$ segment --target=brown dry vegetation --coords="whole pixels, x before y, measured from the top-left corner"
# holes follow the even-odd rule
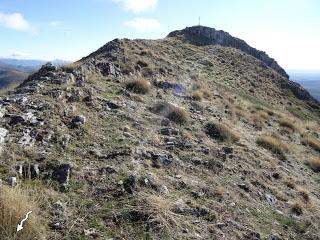
[[[320,157],[318,156],[316,157],[312,157],[308,160],[307,160],[306,164],[315,172],[320,172]]]
[[[228,126],[222,123],[211,121],[212,122],[208,122],[205,126],[205,131],[207,134],[209,136],[214,139],[216,139],[220,141],[224,141],[235,142],[239,141],[240,137]]]
[[[306,137],[301,140],[302,144],[309,146],[315,150],[316,151],[320,152],[320,141],[313,137]]]
[[[257,144],[261,146],[280,156],[283,158],[285,158],[285,154],[289,151],[289,148],[287,144],[283,143],[279,137],[268,135],[264,135],[266,136],[262,136],[257,139]]]
[[[12,188],[5,186],[0,186],[0,239],[4,240],[27,239],[25,240],[38,239],[46,239],[45,230],[45,222],[39,218],[38,204],[35,199],[30,196],[31,191],[22,189],[18,187]],[[26,215],[28,211],[33,211],[30,215],[28,220],[24,223],[23,230],[17,233],[16,231],[17,225]]]
[[[280,119],[279,120],[279,125],[284,128],[288,129],[293,132],[296,130],[296,126],[294,122],[291,120],[286,118],[282,118]]]
[[[203,97],[203,93],[200,91],[198,90],[192,93],[192,99],[196,101],[202,101],[204,96]]]
[[[141,78],[140,79],[136,79],[128,82],[126,84],[126,89],[135,93],[140,94],[147,94],[150,90],[150,82],[148,80]]]

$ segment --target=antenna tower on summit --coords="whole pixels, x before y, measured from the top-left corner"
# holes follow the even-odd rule
[[[201,26],[201,17],[199,15],[199,26]]]

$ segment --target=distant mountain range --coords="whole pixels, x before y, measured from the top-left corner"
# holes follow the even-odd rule
[[[311,95],[313,95],[316,99],[320,101],[320,71],[315,71],[295,70],[289,70],[286,72],[288,72],[290,76],[290,80],[297,82],[302,85],[305,89],[309,91]]]
[[[16,84],[23,81],[25,79],[32,73],[36,71],[43,65],[48,62],[44,60],[26,59],[0,58],[0,88],[3,88],[8,86],[12,84]],[[50,61],[55,65],[63,65],[69,63],[66,61],[57,59],[57,60]]]

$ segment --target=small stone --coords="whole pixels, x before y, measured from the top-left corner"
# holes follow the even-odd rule
[[[276,203],[277,199],[275,198],[276,197],[271,194],[266,194],[265,196],[268,203],[272,205],[274,205]]]
[[[8,181],[10,186],[13,187],[15,187],[17,184],[17,177],[9,177]]]
[[[8,134],[8,130],[4,128],[0,128],[0,144],[4,143],[6,135]]]
[[[63,216],[65,212],[66,208],[65,204],[64,204],[60,201],[58,201],[54,203],[53,206],[53,213],[56,215]]]
[[[169,126],[170,124],[170,120],[168,118],[164,118],[163,120],[162,118],[161,125],[164,126]]]
[[[61,223],[59,222],[55,222],[51,224],[51,229],[54,230],[62,230],[63,228]]]
[[[80,128],[84,123],[85,125],[86,119],[86,117],[82,115],[80,115],[76,116],[76,117],[72,119],[71,126],[73,128]]]
[[[24,162],[20,161],[19,160],[16,164],[16,170],[20,178],[21,176],[22,178],[23,172],[23,168]]]
[[[238,187],[247,192],[251,191],[250,190],[249,186],[245,183],[236,184],[238,185]]]
[[[69,164],[62,164],[53,172],[53,176],[54,180],[58,181],[61,184],[65,186],[68,185],[69,177],[70,179],[71,169],[71,165]]]
[[[137,180],[136,176],[132,175],[130,175],[124,182],[123,184],[125,189],[128,193],[133,194],[137,188]]]
[[[274,234],[272,235],[271,235],[269,239],[272,240],[280,240],[280,237]]]
[[[134,136],[128,132],[124,132],[123,134],[124,136],[129,138],[133,138]]]
[[[160,189],[160,193],[163,195],[165,195],[169,194],[169,192],[168,188],[164,185],[162,185]]]
[[[233,152],[233,148],[232,147],[224,146],[223,148],[222,146],[222,151],[226,154],[232,154]]]
[[[97,237],[100,235],[96,232],[98,231],[94,228],[89,228],[91,229],[85,229],[84,231],[84,235],[86,236]]]

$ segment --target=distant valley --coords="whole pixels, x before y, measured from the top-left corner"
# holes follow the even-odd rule
[[[32,73],[38,70],[41,66],[47,62],[47,61],[43,60],[23,59],[0,58],[0,88],[5,88],[11,85],[16,85],[23,81],[25,79]],[[55,60],[54,59],[53,64],[58,65],[62,65],[67,63],[66,61],[60,60]]]
[[[305,89],[309,91],[311,95],[315,97],[316,99],[320,101],[320,71],[312,71],[294,70],[289,70],[288,72],[290,76],[290,80],[297,82],[302,85]]]

